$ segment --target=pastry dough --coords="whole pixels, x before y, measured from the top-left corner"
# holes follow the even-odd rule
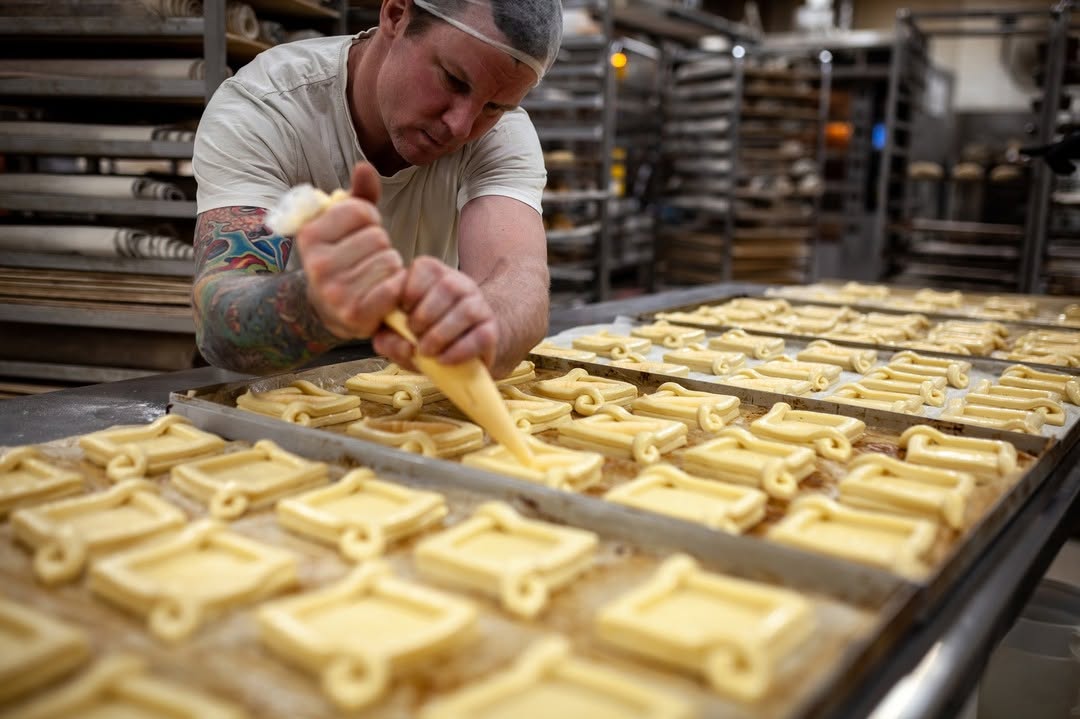
[[[267,505],[284,496],[328,482],[328,469],[326,463],[310,461],[285,451],[270,440],[260,440],[250,449],[178,465],[171,469],[171,481],[178,489],[208,505],[211,517],[229,520],[242,516],[249,510]]]
[[[917,397],[921,402],[931,406],[943,406],[946,399],[946,382],[944,377],[931,377],[894,371],[888,367],[882,367],[875,370],[867,375],[860,381],[861,385],[867,389]],[[910,376],[910,380],[900,378]]]
[[[963,398],[956,398],[947,403],[940,415],[940,420],[960,422],[1009,431],[1021,432],[1029,434],[1039,434],[1046,420],[1046,415],[1033,411],[1003,408],[981,404],[970,404]]]
[[[591,416],[558,427],[560,443],[578,449],[595,450],[607,455],[619,458],[632,459],[642,464],[649,464],[659,461],[661,456],[687,443],[688,427],[680,421],[635,416],[622,407],[615,405],[609,405],[601,408]]]
[[[82,630],[59,621],[12,600],[0,598],[0,703],[6,703],[37,688],[51,683],[74,670],[88,659],[91,652],[87,634]]]
[[[685,365],[670,363],[651,361],[644,356],[636,353],[630,353],[626,358],[611,361],[612,366],[648,373],[669,375],[681,377],[689,377],[689,368]]]
[[[114,481],[138,478],[163,472],[178,463],[217,452],[224,448],[225,442],[222,438],[195,428],[188,419],[178,415],[166,415],[147,425],[115,427],[79,437],[79,444],[90,460],[96,464],[105,467],[107,476]]]
[[[790,314],[796,316],[805,318],[818,319],[837,321],[843,321],[853,319],[859,314],[847,306],[836,307],[819,305],[798,305],[790,308]]]
[[[906,414],[923,414],[923,399],[916,395],[873,389],[869,388],[862,383],[855,382],[842,385],[832,394],[823,398],[835,402]]]
[[[288,386],[264,392],[248,391],[236,398],[237,407],[250,411],[282,419],[302,426],[319,427],[354,421],[363,417],[360,407],[361,397],[340,394],[323,389],[306,380],[297,380]]]
[[[916,292],[913,298],[915,302],[932,306],[936,308],[958,308],[962,306],[963,302],[963,294],[959,291],[953,291],[939,292],[928,288],[924,288]]]
[[[5,517],[11,510],[40,503],[79,492],[84,486],[83,476],[78,472],[64,469],[51,463],[35,447],[18,447],[0,457],[0,518]]]
[[[535,643],[506,670],[426,705],[420,712],[420,719],[546,719],[552,717],[603,719],[621,719],[626,716],[652,719],[689,719],[693,714],[690,707],[677,697],[652,688],[637,677],[620,673],[604,665],[579,659],[572,655],[568,641],[562,637],[552,636]]]
[[[899,346],[912,350],[929,351],[948,353],[960,355],[971,355],[972,353],[967,347],[952,342],[940,341],[908,341],[899,343]]]
[[[649,340],[671,349],[681,348],[693,343],[702,342],[705,338],[705,332],[700,329],[684,327],[673,325],[665,320],[659,320],[652,324],[636,327],[631,330],[631,335]]]
[[[798,490],[798,483],[815,471],[815,454],[811,449],[762,439],[741,428],[732,427],[725,430],[715,439],[686,450],[683,455],[686,471],[702,476],[759,487],[771,496],[784,500],[792,498]]]
[[[536,380],[535,363],[525,360],[518,363],[509,375],[498,380],[496,383],[499,388],[503,388],[522,384]]]
[[[604,458],[600,453],[578,451],[548,444],[531,437],[527,441],[533,453],[533,464],[525,466],[502,445],[494,445],[462,457],[462,464],[497,473],[504,474],[558,489],[570,491],[581,491],[601,481]]]
[[[655,393],[636,398],[631,405],[634,415],[681,421],[691,429],[698,429],[714,434],[739,417],[740,400],[736,397],[688,389],[674,382],[661,384]]]
[[[89,558],[117,551],[181,526],[186,522],[186,515],[176,507],[158,497],[156,486],[145,480],[125,480],[102,492],[74,498],[60,500],[32,508],[20,509],[13,513],[11,520],[16,538],[35,550],[33,566],[36,576],[48,586],[78,578]]]
[[[771,315],[779,315],[792,309],[790,303],[783,299],[768,299],[749,297],[743,297],[730,300],[725,305],[720,306],[730,310],[749,311],[755,312],[763,317]]]
[[[947,435],[929,425],[917,425],[907,429],[900,437],[899,447],[906,450],[906,461],[919,464],[973,473],[980,485],[992,480],[1007,477],[1018,468],[1018,455],[1015,446],[1005,441]]]
[[[762,360],[772,359],[783,354],[785,345],[784,338],[751,335],[741,329],[732,329],[718,337],[709,338],[708,347],[715,350],[740,352],[750,357]]]
[[[738,371],[722,379],[720,383],[742,387],[753,390],[764,391],[799,396],[810,394],[813,390],[811,383],[807,381],[786,379],[766,376],[753,369],[746,368]]]
[[[471,518],[441,533],[423,540],[414,551],[414,561],[421,574],[454,586],[473,589],[498,598],[507,611],[524,618],[535,618],[547,605],[551,592],[568,584],[591,566],[599,540],[592,532],[523,518],[508,505],[500,502],[489,502],[479,506]]]
[[[725,323],[724,319],[720,317],[711,315],[700,308],[693,312],[677,311],[656,313],[656,318],[667,320],[673,323],[718,327]]]
[[[300,596],[271,601],[256,610],[261,638],[276,654],[320,676],[322,689],[342,711],[355,711],[373,704],[389,687],[395,676],[418,665],[429,664],[437,657],[467,642],[478,617],[476,607],[468,600],[396,578],[385,561],[375,559],[356,568],[346,578],[330,586]]]
[[[574,368],[562,377],[539,381],[531,388],[534,392],[543,396],[573,403],[574,410],[583,415],[592,415],[606,404],[613,404],[622,406],[629,405],[638,394],[637,386],[623,381],[590,375],[585,368]]]
[[[908,333],[905,329],[886,326],[869,324],[860,319],[839,327],[835,331],[826,335],[841,338],[848,338],[853,341],[871,344],[892,344],[910,339]]]
[[[403,419],[411,419],[421,413],[424,405],[446,399],[445,395],[440,391],[428,377],[422,374],[407,371],[392,363],[381,370],[357,374],[346,381],[345,385],[349,392],[358,396],[365,400],[391,406],[398,410],[397,417]]]
[[[297,584],[297,558],[291,553],[247,538],[232,532],[215,520],[205,519],[191,524],[176,536],[108,557],[95,563],[91,569],[89,585],[92,592],[134,613],[147,616],[151,633],[167,642],[188,638],[209,615],[234,606],[254,603]]]
[[[1036,301],[1020,298],[993,296],[983,301],[982,310],[990,312],[1000,312],[1009,313],[1015,315],[1017,319],[1034,317],[1037,312],[1038,307]]]
[[[589,362],[593,361],[598,357],[595,352],[562,347],[549,340],[545,340],[540,343],[531,349],[530,352],[537,355],[563,358],[571,360]]]
[[[961,389],[968,387],[971,363],[966,361],[920,355],[914,352],[905,350],[894,354],[889,362],[889,366],[906,373],[936,377],[944,377],[950,386]]]
[[[663,357],[664,361],[683,365],[695,371],[722,376],[745,366],[746,362],[746,355],[741,352],[729,352],[709,349],[703,344],[690,344],[683,348],[664,353]]]
[[[822,318],[800,317],[796,315],[790,315],[777,320],[778,329],[773,331],[780,331],[792,334],[809,335],[822,334],[835,328],[840,320],[830,317]]]
[[[526,393],[516,387],[500,387],[500,393],[518,430],[527,434],[536,434],[556,427],[572,420],[572,405],[566,402],[538,397]]]
[[[838,483],[839,498],[842,503],[861,508],[917,516],[945,523],[956,530],[962,528],[968,504],[975,487],[975,477],[970,473],[930,467],[905,462],[883,454],[864,454],[850,462],[850,472]]]
[[[1074,405],[1080,405],[1080,380],[1075,376],[1037,370],[1023,365],[1012,365],[1003,371],[998,381],[1000,385],[1025,389],[1035,389],[1055,392]]]
[[[133,655],[123,654],[102,658],[88,670],[68,683],[37,698],[2,716],[9,719],[66,719],[77,717],[84,719],[136,719],[164,717],[180,719],[244,719],[250,715],[238,707],[189,687],[156,678],[149,674],[144,660]]]
[[[796,358],[801,361],[834,364],[846,370],[857,372],[863,374],[870,370],[877,360],[877,351],[872,349],[852,348],[836,345],[826,340],[816,340],[809,343],[805,349],[797,353]]]
[[[759,523],[764,518],[768,494],[754,488],[694,477],[670,465],[658,464],[645,469],[635,480],[608,491],[603,497],[610,501],[703,524],[712,529],[739,534]]]
[[[1004,359],[1016,362],[1024,362],[1058,366],[1059,367],[1073,367],[1080,366],[1080,358],[1061,354],[1044,353],[1034,349],[1030,349],[1026,351],[996,352],[991,355],[999,359]]]
[[[379,419],[367,418],[348,425],[347,432],[355,437],[430,457],[449,458],[481,448],[484,442],[483,430],[478,426],[469,422],[442,416],[421,414],[412,419],[385,418]]]
[[[600,610],[597,617],[597,633],[603,640],[638,655],[702,675],[717,692],[747,703],[766,696],[784,658],[811,638],[817,625],[812,605],[797,593],[702,570],[690,556],[675,555],[665,561],[650,580]]]
[[[794,410],[787,403],[777,402],[767,414],[751,423],[750,430],[753,434],[769,439],[797,444],[812,448],[822,457],[845,462],[851,455],[853,442],[865,432],[866,424],[858,419],[836,415],[802,410]]]
[[[927,556],[935,541],[938,527],[928,520],[878,512],[852,509],[841,505],[819,494],[800,498],[793,502],[785,518],[769,530],[767,536],[770,540],[808,550],[820,552],[887,569],[913,579],[922,579],[928,573]]]
[[[614,359],[623,359],[634,353],[648,352],[653,344],[647,339],[616,335],[607,330],[602,330],[597,333],[572,339],[572,346],[577,349],[592,351],[604,356]]]
[[[1060,395],[1055,394],[1056,400],[1045,395],[1054,393],[991,385],[990,380],[983,380],[963,397],[968,405],[985,405],[999,408],[1039,413],[1044,416],[1045,423],[1054,426],[1065,426],[1066,412],[1060,400]]]
[[[841,371],[840,367],[828,364],[797,361],[785,356],[781,356],[774,360],[761,363],[754,368],[758,373],[768,376],[806,381],[811,384],[812,391],[821,391],[826,389],[839,379]]]
[[[905,339],[915,339],[922,336],[931,324],[925,315],[916,313],[899,315],[871,312],[864,315],[860,320],[867,326],[878,328],[888,328],[892,330],[900,330],[903,334]]]
[[[418,533],[441,522],[448,512],[445,498],[439,493],[417,490],[379,480],[370,469],[357,469],[351,471],[332,485],[279,501],[276,506],[276,515],[280,524],[294,532],[337,547],[343,556],[357,562],[381,555],[389,544]]]

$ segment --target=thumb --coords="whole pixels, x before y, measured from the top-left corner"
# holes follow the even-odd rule
[[[373,204],[377,204],[381,195],[381,181],[376,171],[371,164],[361,161],[356,164],[353,170],[351,179],[352,183],[351,194],[355,197],[365,200]]]

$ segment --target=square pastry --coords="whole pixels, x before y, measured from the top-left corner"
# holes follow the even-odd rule
[[[345,384],[349,392],[365,400],[393,407],[398,410],[397,418],[404,419],[413,418],[422,412],[424,405],[447,399],[444,395],[426,375],[405,370],[395,364],[390,364],[381,370],[360,373],[348,379]]]
[[[690,428],[712,433],[718,432],[739,417],[740,401],[738,397],[688,389],[675,382],[661,384],[654,393],[639,397],[631,403],[632,412],[636,415],[681,421]]]
[[[282,419],[302,426],[319,427],[354,421],[364,416],[360,408],[361,398],[357,396],[344,395],[320,388],[309,381],[297,380],[288,386],[263,392],[248,391],[236,398],[237,407],[257,413]]]
[[[796,495],[800,482],[815,471],[815,454],[811,449],[786,443],[762,439],[741,428],[731,427],[722,431],[717,438],[686,450],[683,455],[686,470],[701,476],[758,487],[777,499],[788,500]]]
[[[568,359],[578,361],[590,362],[595,360],[598,355],[594,352],[562,347],[549,340],[545,340],[532,348],[530,352],[537,355]]]
[[[642,354],[631,353],[624,358],[612,361],[611,366],[647,373],[685,377],[689,377],[689,367],[679,364],[653,361],[648,359]]]
[[[733,329],[719,336],[709,339],[707,347],[716,350],[740,352],[749,357],[761,360],[771,360],[783,354],[785,343],[783,338],[767,336],[752,335],[741,329]]]
[[[12,509],[36,504],[79,492],[84,487],[84,480],[79,472],[65,469],[52,463],[34,447],[18,447],[0,457],[0,518],[5,517]]]
[[[974,476],[969,473],[918,465],[896,459],[886,454],[863,454],[851,461],[849,473],[838,484],[839,498],[842,503],[860,508],[917,516],[945,523],[956,530],[963,526],[967,507],[975,486]]]
[[[9,599],[0,598],[0,703],[6,703],[37,688],[48,684],[73,671],[90,657],[90,645],[85,632]]]
[[[663,354],[664,361],[683,365],[694,371],[721,376],[726,375],[745,366],[747,356],[743,353],[708,349],[705,345],[695,343]]]
[[[777,402],[768,413],[750,424],[750,429],[753,434],[767,439],[795,444],[812,448],[822,457],[845,462],[852,455],[852,443],[865,432],[865,423],[858,419],[825,413],[793,409],[787,403]]]
[[[807,395],[814,391],[810,381],[773,377],[763,374],[752,368],[743,368],[723,378],[720,383],[754,390],[799,396]]]
[[[627,358],[630,354],[648,352],[651,348],[652,343],[647,339],[628,336],[616,335],[607,330],[603,330],[595,334],[582,336],[572,340],[572,346],[577,349],[594,352],[615,360]]]
[[[835,402],[906,414],[918,415],[923,413],[924,404],[922,398],[917,395],[869,388],[862,382],[843,383],[834,393],[823,398]]]
[[[162,472],[179,463],[218,452],[224,448],[225,442],[222,438],[195,428],[185,416],[167,415],[145,426],[121,426],[85,435],[79,438],[79,444],[90,460],[106,469],[107,476],[114,481],[144,477]]]
[[[546,397],[573,403],[574,411],[586,416],[594,414],[605,404],[627,405],[638,396],[637,386],[624,381],[590,375],[585,368],[574,368],[561,377],[537,381],[532,389],[535,393]]]
[[[1045,424],[1053,426],[1065,426],[1067,415],[1059,394],[1042,390],[1034,390],[997,385],[992,385],[988,379],[980,381],[977,385],[964,395],[964,399],[968,404],[989,406],[999,408],[1035,412],[1043,415]]]
[[[488,502],[478,508],[470,519],[421,542],[414,551],[416,565],[421,574],[454,586],[473,589],[499,598],[505,610],[522,617],[531,618],[537,616],[547,604],[551,592],[568,584],[591,566],[598,542],[597,535],[587,531],[523,518],[508,505],[498,502]]]
[[[461,459],[464,465],[511,476],[555,488],[570,491],[581,491],[601,481],[604,456],[594,452],[580,451],[545,443],[531,437],[526,440],[533,456],[532,463],[525,465],[503,445],[494,445],[466,455]]]
[[[500,393],[517,428],[522,432],[529,434],[536,434],[551,429],[572,420],[572,405],[567,402],[539,397],[528,394],[516,387],[500,387]]]
[[[642,464],[650,464],[659,461],[663,455],[687,443],[687,426],[679,421],[635,416],[622,407],[614,405],[599,408],[593,415],[557,427],[561,444],[579,449],[592,450],[618,458],[631,459]]]
[[[796,358],[801,361],[831,364],[838,366],[842,369],[863,374],[870,370],[877,361],[877,351],[872,349],[846,347],[834,344],[826,340],[816,340],[809,343],[804,350],[797,353]]]
[[[1074,405],[1080,405],[1080,379],[1072,375],[1037,370],[1023,365],[1013,365],[1002,371],[998,384],[1003,386],[1050,391],[1055,392]]]
[[[1046,415],[1036,411],[1010,408],[968,402],[964,397],[957,397],[946,403],[939,417],[940,420],[958,422],[1007,431],[1039,435],[1046,421]]]
[[[660,319],[652,324],[635,327],[631,331],[632,336],[648,339],[653,343],[661,344],[664,348],[675,349],[684,347],[690,344],[704,341],[705,337],[704,330],[676,325],[672,324],[666,320]]]
[[[905,430],[898,443],[900,448],[906,450],[904,459],[911,463],[972,473],[980,485],[1008,477],[1018,469],[1018,454],[1014,445],[1005,441],[957,436],[946,434],[929,425],[916,425]]]
[[[385,418],[367,418],[348,425],[347,433],[358,438],[430,457],[450,458],[481,448],[484,443],[484,433],[480,427],[467,421],[427,414],[418,414],[413,419]]]

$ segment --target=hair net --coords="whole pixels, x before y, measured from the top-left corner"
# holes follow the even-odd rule
[[[413,0],[414,4],[458,29],[505,52],[528,66],[536,72],[539,82],[554,62],[560,48],[563,27],[561,0]]]

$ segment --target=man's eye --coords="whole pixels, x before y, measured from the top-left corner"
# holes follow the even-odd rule
[[[455,76],[444,70],[443,72],[448,84],[455,92],[464,93],[468,92],[469,86],[463,81]]]

